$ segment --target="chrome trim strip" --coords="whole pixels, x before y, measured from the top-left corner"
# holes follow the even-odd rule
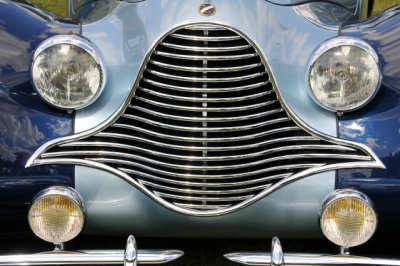
[[[256,53],[245,54],[237,55],[219,56],[199,55],[187,55],[170,53],[158,51],[154,51],[154,54],[170,58],[180,59],[195,60],[233,60],[246,59],[254,57],[258,56],[257,55]]]
[[[199,189],[201,190],[187,189],[183,189],[174,187],[166,186],[138,179],[142,184],[150,186],[159,189],[166,190],[174,192],[192,194],[216,195],[225,195],[230,194],[241,193],[252,192],[252,191],[264,189],[271,186],[271,184],[266,184],[254,187],[245,188],[241,189],[217,190],[202,190],[202,188]]]
[[[146,118],[147,119],[135,115],[123,114],[121,117],[127,118],[147,124],[154,125],[164,128],[174,130],[194,132],[222,132],[241,131],[253,129],[263,127],[269,125],[290,121],[290,118],[286,117],[279,118],[266,121],[248,125],[243,126],[221,127],[193,127],[177,126],[160,122]],[[213,109],[211,108],[200,108],[203,109]],[[220,108],[223,109],[228,109],[226,108]]]
[[[177,195],[155,191],[154,192],[155,194],[162,197],[168,198],[185,200],[192,201],[197,201],[216,202],[235,201],[246,200],[255,195],[252,194],[244,196],[223,197],[205,197],[187,196]]]
[[[239,91],[248,90],[261,87],[270,83],[269,81],[267,82],[261,82],[244,86],[234,87],[214,88],[203,88],[185,87],[181,87],[173,85],[166,84],[148,79],[144,78],[143,79],[144,81],[152,85],[167,89],[176,90],[176,91],[193,92],[202,92],[206,91],[207,93],[212,92],[220,92]]]
[[[169,36],[171,36],[175,38],[187,40],[198,41],[226,41],[239,40],[242,38],[239,36],[225,36],[215,37],[205,36],[187,35],[174,33]]]
[[[135,99],[146,103],[151,104],[162,107],[186,111],[205,112],[228,112],[241,111],[246,110],[255,109],[273,104],[277,102],[276,100],[263,102],[244,106],[234,107],[213,108],[211,107],[195,107],[176,105],[168,104],[136,96],[135,95]]]
[[[226,29],[222,27],[218,27],[215,23],[215,25],[209,25],[207,26],[203,24],[197,23],[192,25],[187,25],[186,24],[185,29],[192,30],[208,30],[213,31],[224,30]]]
[[[272,240],[271,247],[271,262],[270,266],[283,266],[285,265],[284,260],[284,256],[282,246],[280,240],[276,237],[275,236]]]
[[[289,146],[274,148],[258,152],[240,155],[218,156],[189,156],[166,153],[145,149],[145,148],[121,144],[115,144],[114,147],[130,150],[134,150],[153,155],[170,159],[182,160],[187,161],[187,160],[194,161],[231,161],[253,158],[264,155],[293,149],[297,150],[306,149],[307,145],[300,146]],[[257,164],[266,163],[282,160],[287,160],[299,158],[319,158],[323,156],[327,158],[340,159],[362,160],[367,161],[371,157],[366,156],[343,154],[333,154],[327,153],[325,154],[321,153],[317,154],[303,153],[304,154],[299,153],[295,154],[285,155],[280,155],[259,161],[256,162]],[[43,154],[41,158],[48,158],[68,156],[93,155],[101,155],[120,156],[123,158],[131,158],[135,156],[129,153],[118,152],[98,151],[85,150],[83,151],[71,151],[51,152]],[[205,166],[205,169],[209,169],[213,166]],[[247,164],[242,164],[241,167],[243,167]]]
[[[284,260],[285,265],[317,265],[321,266],[344,265],[371,265],[394,266],[400,266],[400,260],[396,259],[370,258],[368,257],[360,257],[349,255],[342,255],[338,256],[330,255],[308,254],[303,254],[285,253]],[[271,253],[253,252],[237,252],[235,253],[231,253],[223,255],[228,259],[237,263],[248,265],[271,265]]]
[[[238,141],[242,141],[265,136],[277,133],[284,132],[299,130],[299,128],[291,126],[292,127],[286,127],[278,128],[257,133],[248,135],[235,137],[219,138],[206,138],[184,137],[165,134],[148,130],[134,126],[130,125],[116,123],[110,126],[113,127],[128,129],[141,131],[143,133],[153,136],[163,138],[180,141],[199,142],[225,142]]]
[[[216,216],[226,214],[243,208],[261,199],[267,195],[290,183],[307,176],[318,173],[333,170],[355,168],[374,168],[385,169],[385,167],[377,155],[366,145],[347,140],[341,139],[327,135],[312,128],[303,122],[291,109],[281,95],[279,86],[275,83],[273,70],[270,69],[268,61],[255,43],[238,30],[226,25],[215,23],[206,22],[202,24],[203,28],[207,23],[207,27],[223,27],[231,30],[245,39],[252,45],[257,52],[251,55],[252,57],[259,55],[264,65],[272,83],[276,94],[283,107],[287,113],[299,127],[311,135],[321,139],[335,144],[349,146],[359,149],[370,156],[369,161],[338,163],[329,165],[315,166],[281,180],[269,188],[248,199],[226,209],[206,211],[190,210],[179,207],[154,194],[144,186],[125,173],[101,163],[78,159],[39,159],[40,155],[45,152],[50,148],[59,144],[65,143],[82,139],[95,134],[103,130],[108,127],[118,119],[124,112],[135,92],[150,56],[153,52],[154,48],[162,41],[164,37],[180,28],[186,27],[194,23],[183,24],[178,27],[172,29],[159,38],[159,42],[156,42],[148,52],[145,58],[132,90],[118,110],[103,123],[89,130],[73,135],[60,138],[50,141],[39,147],[26,163],[27,168],[39,165],[48,164],[77,164],[102,169],[118,176],[135,186],[151,198],[165,207],[184,214],[196,216]],[[204,59],[197,56],[199,61]],[[232,58],[227,58],[227,60],[232,60]]]
[[[191,204],[177,203],[173,203],[177,206],[188,209],[194,209],[211,210],[217,210],[226,208],[230,206],[232,205],[220,205],[222,204],[214,205],[216,204],[210,205],[199,205]]]
[[[6,255],[0,256],[0,265],[3,266],[8,265],[12,266],[19,265],[58,265],[63,264],[76,265],[80,265],[84,264],[89,265],[124,264],[124,250],[101,251],[91,250],[81,252],[49,252],[33,254],[15,255]],[[178,250],[138,250],[137,258],[138,264],[159,264],[169,262],[175,260],[183,255],[183,252]]]
[[[272,167],[251,172],[251,174],[261,174],[274,171],[287,170],[319,166],[325,165],[320,163],[321,164],[290,164]],[[189,174],[176,176],[174,177],[180,177],[184,179],[189,178],[208,179],[222,179],[241,178],[247,176],[246,171],[246,173],[223,175],[187,175]],[[250,166],[255,166],[264,163],[263,161],[257,161],[253,163],[235,165],[223,166],[204,166],[203,169],[210,170],[220,170],[231,169],[229,170]],[[153,167],[148,167],[144,165],[129,161],[126,161],[122,164],[132,166],[144,169],[150,171],[155,172],[159,171],[162,175],[162,171],[165,173],[170,173],[170,172],[157,169]],[[179,168],[185,170],[185,168],[191,170],[203,170],[200,166],[185,165],[185,167]],[[143,172],[124,168],[119,168],[126,172],[134,174],[139,174]],[[270,177],[266,177],[262,180],[269,180]],[[96,161],[103,161],[107,159],[99,158],[101,159]],[[276,179],[274,175],[270,179]],[[165,164],[159,164],[165,167]],[[117,158],[113,160],[118,160]]]
[[[243,50],[251,48],[251,45],[244,45],[228,47],[198,47],[192,46],[180,45],[169,43],[161,42],[160,45],[170,48],[174,49],[190,51],[201,52],[223,52],[228,51],[226,52],[234,51]]]
[[[232,67],[221,67],[217,68],[201,67],[189,67],[177,65],[168,64],[153,60],[148,61],[155,65],[161,67],[171,69],[183,71],[200,72],[224,72],[241,71],[255,68],[261,66],[261,63],[257,63],[248,65]]]
[[[183,101],[196,102],[234,102],[241,101],[250,100],[262,97],[268,95],[272,93],[272,90],[269,90],[255,94],[238,97],[213,98],[205,98],[197,97],[199,98],[191,97],[186,97],[175,95],[163,93],[154,90],[146,89],[148,88],[139,87],[138,89],[149,94],[160,97],[168,99]]]
[[[246,80],[256,78],[265,75],[265,72],[260,72],[243,76],[227,77],[221,78],[205,78],[191,77],[172,75],[149,69],[145,70],[154,75],[164,78],[182,81],[195,82],[207,82],[211,83],[212,82],[217,83],[228,82],[232,82]]]
[[[259,118],[263,117],[282,112],[285,111],[281,108],[277,109],[273,109],[265,112],[261,112],[253,114],[241,116],[231,117],[220,117],[222,118],[214,117],[196,117],[184,116],[172,115],[151,110],[143,107],[137,106],[128,105],[128,107],[144,113],[149,114],[153,116],[169,119],[181,121],[198,122],[227,122],[247,120]]]
[[[181,150],[198,151],[228,151],[254,148],[267,145],[281,142],[302,141],[315,141],[316,139],[311,136],[301,136],[287,137],[267,140],[260,142],[252,144],[222,147],[198,146],[190,146],[169,144],[136,136],[116,133],[104,133],[102,132],[95,135],[100,137],[115,138],[130,140],[134,140],[140,142],[150,144],[154,144],[157,146],[173,149]],[[60,145],[60,147],[79,146],[85,146],[83,145],[91,146],[91,144],[96,142],[86,142],[80,141],[78,142],[72,142]],[[354,151],[354,149],[349,147],[345,147],[337,145],[332,145],[332,149],[351,151]]]

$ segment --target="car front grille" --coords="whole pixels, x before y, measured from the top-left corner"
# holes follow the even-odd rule
[[[60,158],[78,159],[104,164],[125,174],[146,188],[153,198],[176,207],[186,213],[192,211],[198,214],[210,212],[218,213],[248,201],[280,181],[310,169],[340,163],[371,161],[371,156],[353,146],[325,140],[317,135],[308,133],[289,116],[278,97],[263,60],[250,42],[242,35],[227,27],[204,24],[195,24],[172,31],[157,44],[145,64],[145,69],[123,114],[104,129],[88,137],[54,146],[41,155],[41,159]]]

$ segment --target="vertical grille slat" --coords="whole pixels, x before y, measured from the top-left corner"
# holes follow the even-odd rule
[[[181,212],[199,215],[210,213],[222,213],[227,209],[232,210],[245,201],[251,201],[257,195],[273,187],[281,181],[302,173],[311,168],[318,168],[341,163],[372,161],[363,150],[329,141],[305,130],[294,121],[280,101],[263,60],[251,42],[243,35],[227,27],[204,24],[195,24],[173,30],[159,41],[142,67],[142,74],[122,114],[102,130],[86,137],[54,146],[40,155],[42,159],[68,158],[79,159],[110,167],[124,178],[129,177],[144,191],[163,204]]]

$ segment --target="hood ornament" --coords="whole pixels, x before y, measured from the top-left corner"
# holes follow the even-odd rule
[[[216,7],[212,4],[208,3],[204,3],[200,5],[198,11],[201,15],[206,16],[211,16],[215,14],[216,12]]]

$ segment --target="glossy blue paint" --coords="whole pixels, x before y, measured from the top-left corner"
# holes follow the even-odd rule
[[[387,170],[344,170],[338,171],[338,179],[337,188],[353,187],[365,192],[374,201],[379,213],[379,223],[378,232],[400,232],[398,225],[400,221],[400,105],[400,7],[396,7],[383,13],[362,24],[348,26],[342,31],[345,35],[358,37],[366,41],[374,47],[380,57],[383,76],[382,85],[376,97],[368,105],[356,112],[347,114],[339,118],[339,137],[364,143],[370,146],[386,166]]]
[[[54,19],[50,14],[35,7],[27,4],[8,1],[0,1],[0,136],[0,201],[1,225],[8,223],[15,226],[15,220],[25,223],[28,207],[33,197],[39,190],[52,185],[59,184],[73,186],[73,166],[49,166],[25,169],[25,162],[39,146],[52,139],[71,134],[73,130],[73,116],[50,107],[42,101],[32,88],[29,77],[29,67],[33,51],[42,41],[52,35],[79,31],[77,25],[63,23]]]

